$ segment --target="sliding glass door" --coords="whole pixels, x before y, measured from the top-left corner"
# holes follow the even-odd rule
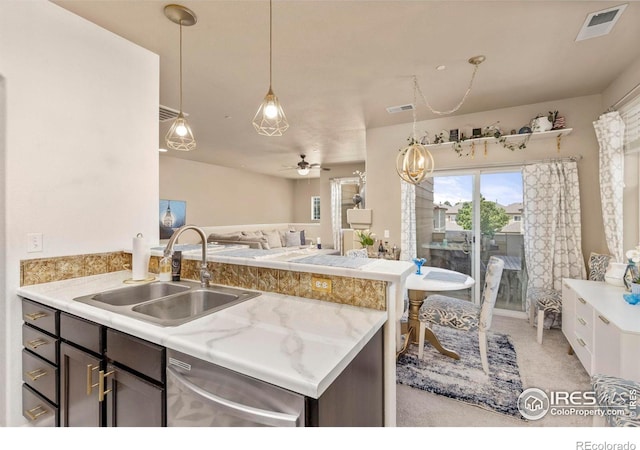
[[[520,170],[479,170],[451,173],[441,173],[435,176],[429,184],[432,190],[431,203],[424,202],[423,209],[433,211],[431,226],[425,226],[427,214],[417,214],[417,236],[418,252],[429,260],[428,265],[445,268],[470,275],[476,280],[476,289],[449,293],[479,304],[487,263],[492,255],[506,262],[495,307],[521,316],[525,310],[526,269],[524,265],[522,223],[523,201],[522,178]],[[417,211],[420,202],[416,199]]]

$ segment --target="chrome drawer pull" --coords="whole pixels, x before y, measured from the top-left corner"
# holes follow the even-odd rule
[[[608,325],[610,322],[610,321],[601,315],[597,316],[599,317],[601,321]]]
[[[41,318],[46,317],[49,315],[43,312],[37,312],[35,313],[25,314],[25,317],[33,321],[35,321]]]
[[[583,298],[579,297],[578,296],[578,300],[583,304],[586,304],[586,302]]]
[[[27,342],[27,346],[34,350],[43,345],[49,344],[49,341],[46,340],[42,338],[40,338]]]
[[[47,375],[47,371],[44,369],[40,368],[32,371],[26,372],[26,374],[32,381],[36,381],[39,378],[43,376]]]
[[[585,345],[586,347],[586,343],[580,338],[577,339],[577,340],[580,345],[584,347]]]
[[[587,323],[583,318],[579,317],[577,319],[583,326],[587,324]]]
[[[28,416],[31,421],[34,421],[39,417],[47,413],[49,411],[42,406],[43,405],[39,405],[29,410],[25,410],[24,413]]]

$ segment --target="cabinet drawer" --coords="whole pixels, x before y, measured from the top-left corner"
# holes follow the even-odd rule
[[[22,299],[22,304],[23,320],[31,325],[47,332],[58,337],[58,311],[54,309],[26,299]]]
[[[60,316],[60,337],[65,340],[97,354],[102,354],[104,350],[104,342],[105,326],[68,314],[63,312]]]
[[[22,415],[29,421],[29,425],[36,427],[55,427],[60,426],[60,417],[58,407],[42,396],[24,383],[22,386]]]
[[[576,355],[581,362],[584,367],[589,375],[593,374],[592,373],[592,348],[588,347],[586,342],[577,332],[574,337],[573,347]]]
[[[23,349],[22,354],[22,376],[23,382],[30,386],[53,403],[58,404],[58,368],[41,358],[32,354],[28,351]]]
[[[22,388],[22,401],[23,415],[29,422],[31,426],[44,427],[55,427],[59,426],[59,409],[53,404],[39,394],[27,385],[23,383]]]
[[[164,347],[154,344],[132,336],[112,329],[107,329],[107,345],[106,354],[108,359],[153,379],[164,384],[165,356],[165,351]]]
[[[47,360],[53,364],[58,365],[59,361],[58,356],[59,343],[58,339],[47,334],[36,328],[34,328],[24,323],[22,329],[23,346],[34,353]]]

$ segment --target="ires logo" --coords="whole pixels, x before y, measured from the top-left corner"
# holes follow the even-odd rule
[[[584,416],[624,415],[626,401],[621,397],[612,399],[603,397],[599,400],[604,404],[614,405],[604,409],[599,408],[595,391],[554,391],[546,392],[537,388],[528,388],[519,395],[517,405],[519,411],[524,418],[530,420],[540,420],[549,413],[559,416],[577,415]],[[631,400],[631,408],[635,408],[635,395]]]

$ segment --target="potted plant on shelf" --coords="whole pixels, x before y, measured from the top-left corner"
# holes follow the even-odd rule
[[[362,247],[363,248],[368,248],[374,244],[375,240],[375,234],[371,232],[372,231],[368,230],[356,230],[355,233],[357,239]]]

